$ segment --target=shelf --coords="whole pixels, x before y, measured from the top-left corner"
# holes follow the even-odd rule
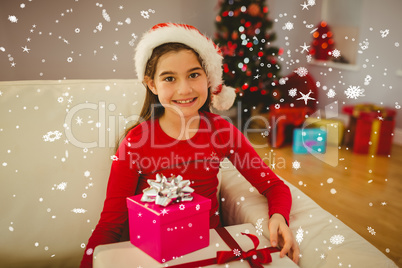
[[[354,71],[358,71],[360,68],[360,66],[351,64],[340,63],[329,61],[322,60],[318,60],[312,59],[310,63],[309,61],[309,64],[319,66],[333,68],[345,70]]]

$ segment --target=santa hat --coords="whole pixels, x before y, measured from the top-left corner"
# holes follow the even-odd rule
[[[218,110],[227,110],[232,106],[236,96],[235,89],[231,87],[224,86],[222,80],[222,61],[223,57],[219,48],[214,42],[204,35],[199,32],[195,27],[183,24],[167,23],[156,24],[150,31],[145,33],[136,47],[135,60],[135,66],[138,79],[144,80],[146,64],[151,56],[154,48],[166,43],[182,43],[194,49],[199,55],[202,60],[203,66],[207,76],[212,96],[212,106]]]

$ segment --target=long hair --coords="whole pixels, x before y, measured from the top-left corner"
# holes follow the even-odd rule
[[[126,129],[123,135],[117,142],[116,146],[116,150],[121,142],[127,135],[130,131],[143,122],[150,120],[151,118],[156,119],[160,118],[164,113],[164,107],[160,103],[157,95],[154,94],[149,88],[147,84],[143,80],[143,83],[146,88],[146,94],[143,106],[139,116],[139,120],[132,126]],[[199,62],[205,71],[204,63],[197,52],[190,47],[184,44],[180,43],[165,43],[153,49],[152,54],[150,58],[147,62],[145,72],[145,76],[149,77],[153,79],[155,75],[156,71],[157,64],[161,56],[169,52],[178,52],[182,50],[187,50],[191,51],[196,55]],[[208,89],[208,96],[206,101],[199,111],[202,112],[204,111],[209,112],[211,103],[211,95],[209,87]]]

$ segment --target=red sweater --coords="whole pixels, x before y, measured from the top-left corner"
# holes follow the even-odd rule
[[[235,127],[220,116],[205,112],[201,114],[201,119],[198,131],[193,137],[187,140],[176,140],[167,135],[161,128],[158,120],[144,122],[130,131],[121,144],[112,163],[104,207],[99,221],[89,240],[80,267],[92,267],[92,257],[93,249],[98,245],[111,243],[120,241],[128,220],[128,210],[126,204],[126,197],[142,193],[142,189],[148,188],[147,179],[154,179],[158,172],[168,177],[175,174],[191,181],[191,186],[198,194],[211,199],[210,228],[215,228],[220,225],[220,219],[217,212],[218,208],[217,194],[219,162],[227,157],[245,178],[262,194],[267,197],[269,209],[269,216],[275,213],[281,213],[288,223],[291,204],[291,195],[289,189],[272,171],[259,156],[244,135]]]

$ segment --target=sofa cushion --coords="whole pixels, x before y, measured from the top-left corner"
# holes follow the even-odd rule
[[[85,244],[99,219],[105,196],[105,192],[116,141],[124,130],[125,121],[135,120],[142,106],[145,90],[142,84],[135,80],[68,80],[64,81],[32,81],[0,82],[0,137],[1,141],[0,160],[1,177],[0,198],[1,205],[0,232],[1,236],[0,249],[0,267],[77,267],[83,254]]]

